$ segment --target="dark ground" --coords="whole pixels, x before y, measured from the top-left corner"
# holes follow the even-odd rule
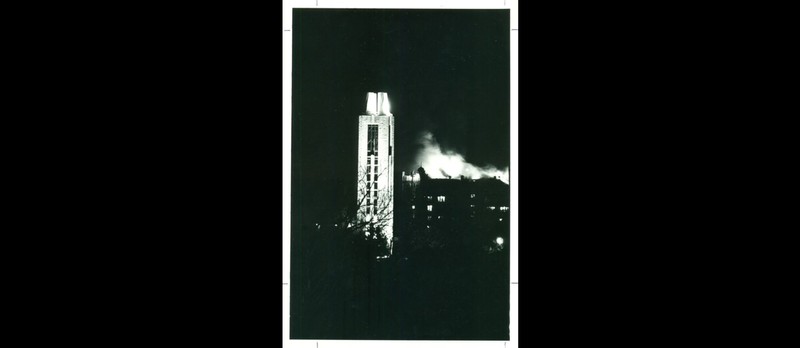
[[[294,339],[393,339],[416,340],[508,340],[509,310],[509,256],[507,249],[491,254],[479,249],[466,252],[461,248],[442,249],[409,255],[407,259],[398,255],[388,259],[376,261],[372,250],[364,239],[347,235],[347,231],[309,227],[304,238],[294,238],[291,281],[290,337]]]

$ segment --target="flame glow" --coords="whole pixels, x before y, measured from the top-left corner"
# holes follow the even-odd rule
[[[472,179],[478,179],[484,177],[499,177],[499,179],[507,184],[509,183],[509,171],[507,167],[502,170],[490,165],[483,167],[479,167],[469,163],[465,160],[463,156],[452,151],[443,150],[430,132],[424,132],[420,138],[419,143],[424,146],[417,155],[417,162],[431,178],[445,178],[448,176],[455,178],[462,176]]]

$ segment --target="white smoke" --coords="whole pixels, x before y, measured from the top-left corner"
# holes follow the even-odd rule
[[[464,177],[472,179],[478,179],[484,177],[499,177],[500,180],[508,184],[509,180],[509,172],[508,167],[501,170],[491,165],[480,167],[474,165],[467,162],[462,155],[448,150],[443,150],[430,132],[425,132],[420,136],[419,143],[424,146],[417,155],[417,162],[431,178],[445,178],[449,176],[453,178],[458,178],[463,175]]]

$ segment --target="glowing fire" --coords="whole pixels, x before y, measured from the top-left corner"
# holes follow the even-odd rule
[[[432,178],[445,178],[448,176],[455,178],[462,176],[472,179],[478,179],[484,177],[499,177],[500,180],[508,184],[509,180],[509,171],[507,167],[501,170],[491,165],[483,167],[479,167],[469,163],[465,160],[463,156],[452,151],[443,150],[430,132],[424,132],[420,138],[419,143],[424,146],[417,155],[417,162],[424,168],[426,173]]]

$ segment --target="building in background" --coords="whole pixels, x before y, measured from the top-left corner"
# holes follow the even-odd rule
[[[394,118],[390,110],[390,103],[387,93],[383,92],[367,94],[366,112],[358,118],[358,176],[357,180],[358,194],[359,220],[372,222],[373,231],[377,231],[383,235],[387,242],[388,255],[392,254],[393,243],[394,203]]]
[[[395,209],[397,247],[396,254],[411,255],[417,253],[436,252],[448,250],[453,251],[457,254],[465,254],[486,252],[493,253],[507,248],[509,233],[509,206],[510,196],[509,185],[496,178],[469,179],[462,177],[455,179],[433,179],[426,174],[424,168],[420,168],[415,172],[401,174],[401,186],[397,193]]]

